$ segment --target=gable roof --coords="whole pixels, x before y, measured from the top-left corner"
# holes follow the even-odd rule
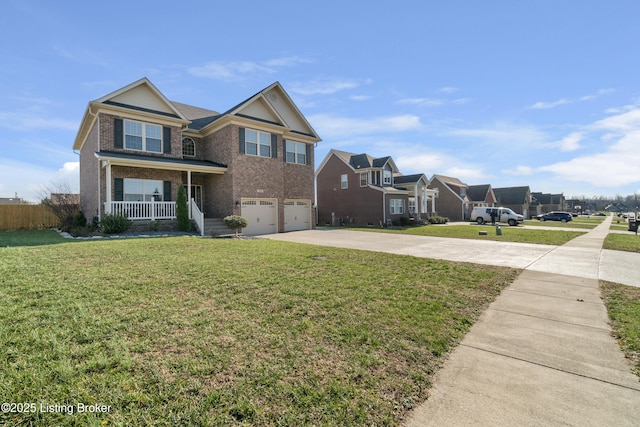
[[[365,153],[357,154],[339,150],[331,149],[316,171],[316,175],[321,171],[328,160],[333,156],[335,156],[341,160],[356,172],[357,171],[375,168],[376,169],[382,169],[387,163],[391,167],[392,173],[400,173],[393,159],[389,156],[379,158],[375,158]]]
[[[496,200],[496,196],[492,189],[490,184],[485,184],[481,185],[472,185],[467,188],[466,194],[469,200],[473,202],[487,202],[487,198],[490,198],[494,203]]]
[[[235,118],[249,119],[283,128],[285,132],[289,132],[310,138],[314,142],[322,141],[319,136],[303,115],[279,82],[275,82],[221,114],[200,118],[195,124],[189,126],[190,129],[204,130],[208,127],[213,127],[217,124]]]
[[[425,180],[424,181],[426,185],[427,181],[425,174],[412,174],[410,175],[399,175],[394,177],[394,182],[396,185],[401,184],[399,185],[406,184],[413,184],[417,183],[421,180]]]
[[[525,204],[530,202],[529,198],[530,194],[529,186],[519,186],[521,187],[516,187],[494,188],[493,190],[499,203],[502,205]]]
[[[457,187],[468,188],[469,186],[458,179],[453,177],[450,177],[442,175],[434,174],[432,178],[431,177],[432,181],[435,177],[437,179],[441,182],[445,184],[457,186]]]
[[[73,146],[74,151],[81,149],[101,109],[126,112],[153,118],[157,121],[180,126],[184,126],[193,131],[201,131],[217,123],[227,125],[226,119],[239,118],[253,120],[267,123],[282,129],[283,135],[294,134],[309,144],[322,141],[280,84],[276,82],[221,114],[215,111],[168,100],[145,76],[139,80],[89,103],[86,110]]]

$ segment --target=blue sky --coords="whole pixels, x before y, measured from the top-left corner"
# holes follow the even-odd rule
[[[377,156],[392,156],[403,173],[448,174],[471,185],[488,183],[495,187],[529,185],[532,191],[578,195],[626,195],[640,192],[640,24],[640,4],[637,0],[445,1],[256,1],[119,1],[101,2],[4,0],[0,24],[0,198],[17,196],[37,202],[43,186],[63,182],[78,189],[78,157],[71,148],[87,103],[146,76],[171,100],[222,112],[278,80],[322,138],[316,150],[316,166],[331,148]]]

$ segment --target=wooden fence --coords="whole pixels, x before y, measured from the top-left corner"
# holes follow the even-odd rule
[[[34,229],[43,229],[47,228],[58,227],[59,223],[58,219],[47,206],[41,205],[0,205],[0,231],[9,230]]]

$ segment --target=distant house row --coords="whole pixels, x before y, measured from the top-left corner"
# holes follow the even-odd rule
[[[528,218],[546,212],[565,209],[565,197],[561,194],[547,194],[539,192],[531,192],[529,186],[494,188],[489,184],[469,185],[456,178],[435,174],[429,179],[423,174],[402,175],[391,156],[376,158],[366,154],[352,153],[331,149],[316,171],[318,224],[382,225],[400,221],[402,217],[422,220],[429,216],[445,216],[451,221],[468,221],[472,208],[479,206],[499,206],[508,207]]]

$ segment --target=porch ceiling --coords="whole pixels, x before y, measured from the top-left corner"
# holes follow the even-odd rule
[[[105,161],[113,165],[156,169],[186,171],[214,174],[224,174],[227,169],[226,165],[220,164],[214,162],[195,160],[188,160],[172,158],[164,158],[152,156],[132,154],[116,152],[101,151],[95,153],[96,158],[101,161]]]

